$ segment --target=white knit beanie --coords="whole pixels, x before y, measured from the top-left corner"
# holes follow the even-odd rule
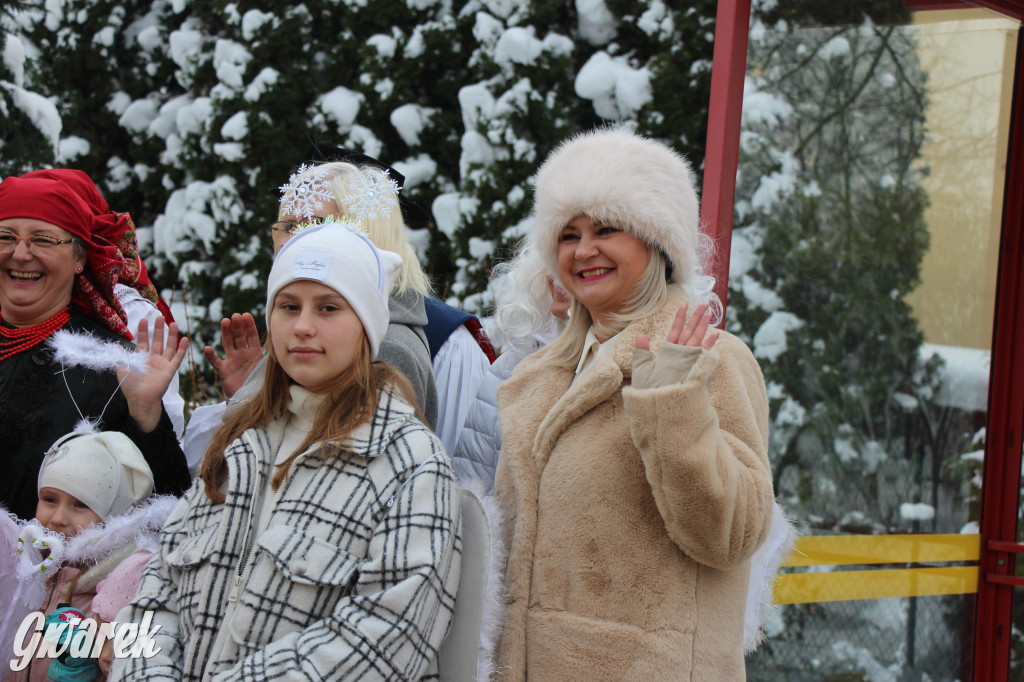
[[[699,240],[699,203],[692,183],[690,167],[685,158],[665,145],[623,128],[605,128],[579,134],[562,143],[549,155],[536,175],[534,240],[549,272],[558,280],[557,253],[559,232],[574,218],[581,215],[626,229],[665,254],[672,266],[671,283],[690,284],[696,275]]]
[[[122,515],[133,506],[149,497],[154,487],[152,471],[137,446],[125,434],[118,432],[95,432],[91,433],[74,433],[63,436],[47,451],[40,467],[37,482],[37,490],[48,487],[63,491],[84,503],[105,522]]]
[[[371,347],[372,357],[376,359],[380,345],[387,331],[389,320],[388,299],[392,284],[403,262],[401,257],[393,252],[377,249],[367,237],[345,223],[323,223],[301,231],[286,242],[274,260],[269,277],[266,308],[268,328],[274,299],[282,288],[297,280],[310,280],[322,283],[342,295],[359,317]]]

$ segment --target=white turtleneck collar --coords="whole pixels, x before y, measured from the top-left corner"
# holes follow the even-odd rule
[[[290,421],[295,421],[297,427],[307,432],[311,429],[317,413],[323,401],[323,395],[312,393],[298,384],[292,384],[289,389],[289,399],[287,407],[290,414]]]
[[[289,400],[287,406],[288,414],[282,442],[275,457],[275,464],[280,464],[290,456],[301,444],[312,429],[315,418],[324,398],[322,394],[315,394],[296,384],[289,386]]]

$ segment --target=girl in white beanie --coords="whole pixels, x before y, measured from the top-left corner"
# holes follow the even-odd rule
[[[744,680],[744,614],[751,557],[769,534],[774,501],[768,457],[768,401],[759,366],[741,340],[713,329],[701,268],[699,209],[688,162],[667,146],[624,129],[604,129],[578,135],[553,150],[536,175],[535,226],[529,238],[551,276],[571,295],[571,313],[565,329],[548,346],[523,360],[497,393],[503,442],[494,486],[505,520],[507,616],[496,655],[503,680],[695,680]]]
[[[450,622],[459,575],[459,519],[451,464],[437,438],[419,417],[408,382],[386,363],[374,361],[389,322],[387,299],[402,258],[378,249],[352,226],[327,222],[296,233],[278,253],[268,279],[266,361],[261,390],[230,413],[205,454],[199,479],[165,525],[159,553],[148,566],[135,598],[117,620],[136,622],[153,610],[158,656],[114,661],[111,679],[240,680],[297,679],[418,679],[437,675],[437,651]]]
[[[35,521],[48,531],[63,536],[63,541],[52,545],[60,548],[56,561],[59,566],[47,580],[46,599],[37,609],[46,615],[63,605],[69,605],[84,617],[112,620],[112,614],[101,606],[127,591],[132,592],[146,559],[148,542],[163,524],[175,501],[173,497],[151,497],[154,485],[153,474],[142,453],[129,437],[119,432],[74,432],[59,439],[44,455],[38,475],[38,498]],[[93,679],[100,673],[97,661],[86,657],[35,658],[22,671],[8,671],[4,682]],[[139,567],[128,572],[121,568],[130,565]]]

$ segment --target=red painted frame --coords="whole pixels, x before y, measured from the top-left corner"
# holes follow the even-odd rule
[[[993,334],[986,449],[983,473],[983,496],[980,526],[982,546],[974,635],[973,679],[979,682],[1008,679],[1014,593],[1016,554],[1024,552],[1024,547],[1017,542],[1017,521],[1024,426],[1024,349],[1024,321],[1024,30],[1018,37],[1004,198],[998,281]],[[713,273],[716,278],[716,291],[725,307],[727,303],[729,263],[751,0],[721,0],[718,5],[703,188],[703,224],[717,246]],[[928,10],[982,7],[1024,22],[1024,2],[1017,0],[904,0],[905,6],[915,10]]]
[[[1024,413],[1024,287],[1024,124],[1024,36],[1018,34],[1018,40],[1004,198],[1003,220],[993,342],[981,521],[982,550],[979,565],[980,575],[976,614],[974,657],[974,680],[1008,680],[1010,653],[1016,556],[1023,548],[1016,542]],[[1014,19],[1022,20],[1024,13],[1019,9]]]
[[[717,10],[704,172],[702,186],[702,222],[705,231],[715,242],[715,258],[712,273],[716,279],[715,291],[725,308],[728,298],[728,268],[730,256],[743,94],[746,66],[751,0],[720,0]],[[724,327],[724,317],[719,326]]]

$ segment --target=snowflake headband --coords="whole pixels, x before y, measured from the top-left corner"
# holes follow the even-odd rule
[[[396,203],[400,188],[397,182],[391,178],[387,170],[380,172],[364,169],[360,169],[355,178],[348,186],[349,193],[344,201],[349,211],[353,213],[357,220],[373,219],[378,216],[385,217],[391,212],[391,205],[387,200],[389,196],[395,197]]]
[[[389,216],[392,207],[387,197],[392,196],[397,198],[400,190],[398,183],[390,177],[387,171],[380,172],[360,167],[355,178],[347,187],[348,193],[343,202],[354,219],[360,221]],[[314,171],[315,166],[303,164],[290,176],[288,184],[280,187],[282,202],[281,213],[304,217],[308,222],[315,218],[317,212],[334,199],[329,174],[324,171]]]
[[[325,172],[308,173],[315,167],[303,164],[290,177],[288,183],[280,187],[282,203],[281,207],[282,213],[302,217],[309,221],[313,218],[318,210],[322,209],[326,203],[333,201],[330,180]]]

